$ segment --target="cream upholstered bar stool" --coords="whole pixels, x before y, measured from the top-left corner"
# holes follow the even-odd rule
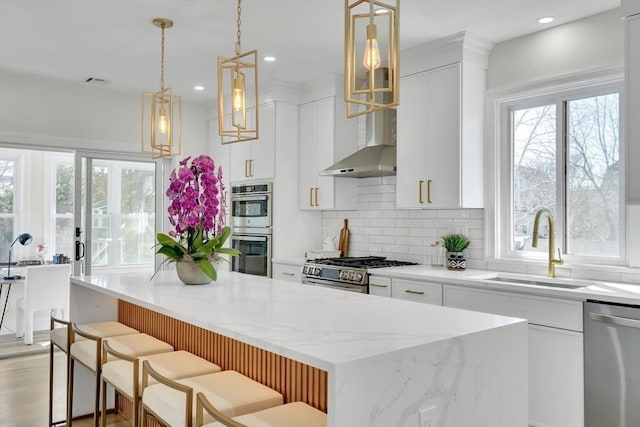
[[[220,372],[221,368],[217,365],[191,353],[183,350],[159,354],[139,356],[130,356],[114,349],[111,339],[105,339],[103,343],[102,390],[102,413],[106,415],[106,399],[107,385],[111,385],[117,392],[124,396],[132,402],[132,427],[138,427],[140,415],[140,399],[143,380],[142,370],[140,366],[141,363],[153,363],[163,376],[173,380],[188,377]],[[106,416],[101,416],[101,426],[106,427]]]
[[[141,426],[146,426],[147,413],[152,415],[165,425],[173,427],[193,427],[193,418],[197,417],[197,405],[193,398],[194,393],[201,393],[216,405],[222,413],[231,416],[246,414],[281,405],[283,401],[282,394],[235,371],[229,370],[216,373],[174,380],[167,378],[161,374],[154,363],[146,360],[143,364],[142,407],[142,421]],[[148,385],[150,378],[156,379],[157,384]]]
[[[66,380],[65,402],[68,402],[69,386],[69,376],[71,363],[71,359],[68,357],[71,344],[75,341],[76,337],[69,321],[56,317],[53,311],[50,314],[50,334],[49,389],[49,426],[66,423],[66,420],[53,422],[54,358],[54,351],[56,346],[66,354],[65,382]],[[108,336],[114,336],[140,333],[136,330],[116,321],[101,322],[79,325],[78,328],[93,335]],[[85,339],[84,337],[78,336],[77,339]]]
[[[303,402],[294,402],[231,418],[219,410],[209,401],[204,393],[197,393],[197,410],[195,427],[326,427],[327,423],[327,417],[325,413]],[[215,421],[211,423],[204,424],[204,418],[205,410]]]
[[[73,323],[72,328],[75,334],[85,338],[84,340],[76,340],[70,347],[70,357],[71,361],[69,375],[69,389],[67,405],[67,414],[68,426],[71,426],[74,388],[73,389],[74,363],[77,361],[95,375],[94,404],[94,426],[98,427],[99,423],[100,397],[100,389],[103,360],[102,355],[103,339],[109,339],[111,346],[119,352],[131,356],[138,356],[170,352],[174,350],[171,345],[144,333],[107,337],[92,334],[85,332]]]

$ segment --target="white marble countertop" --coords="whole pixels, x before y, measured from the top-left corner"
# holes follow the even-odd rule
[[[71,277],[72,283],[130,302],[325,370],[330,372],[341,364],[449,339],[520,322],[519,319],[404,301],[322,288],[225,271],[218,272],[218,281],[209,285],[187,286],[179,282],[174,271],[160,272],[151,282],[148,274],[113,274]]]
[[[469,269],[462,271],[451,271],[444,267],[436,268],[426,265],[381,268],[369,271],[371,275],[386,277],[394,277],[413,280],[434,282],[444,284],[452,284],[485,289],[501,290],[584,301],[589,299],[615,303],[632,304],[640,304],[640,285],[580,279],[559,278],[553,279],[544,276]],[[544,286],[522,283],[507,283],[490,280],[497,275],[507,278],[512,277],[518,279],[556,283],[561,286]],[[587,285],[576,289],[561,287],[563,285]]]

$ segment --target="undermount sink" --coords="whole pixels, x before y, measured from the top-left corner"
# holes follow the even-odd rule
[[[535,277],[514,276],[512,275],[498,274],[486,277],[482,277],[483,280],[497,282],[521,284],[569,289],[579,289],[588,286],[587,284],[572,283],[564,279],[553,279],[551,278],[547,280],[541,278]]]

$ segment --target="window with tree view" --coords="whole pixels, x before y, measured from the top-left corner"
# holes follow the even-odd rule
[[[74,235],[73,231],[74,223],[73,213],[74,193],[74,169],[71,155],[68,160],[60,160],[54,163],[56,176],[55,187],[55,220],[54,253],[60,253],[69,255],[74,253]]]
[[[14,237],[15,232],[14,227],[15,214],[14,207],[15,175],[15,169],[16,161],[7,159],[0,159],[0,261],[4,262],[8,261],[8,249]]]
[[[619,258],[623,256],[624,211],[621,207],[622,191],[620,167],[619,108],[619,93],[609,93],[600,95],[511,109],[512,185],[512,251],[547,251],[548,228],[546,222],[540,223],[539,236],[541,240],[537,248],[531,248],[532,225],[536,212],[543,207],[549,209],[554,216],[556,244],[565,254],[584,257]]]

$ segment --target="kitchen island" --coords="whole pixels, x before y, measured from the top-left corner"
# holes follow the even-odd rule
[[[494,426],[523,427],[527,425],[527,322],[519,319],[321,288],[231,272],[219,272],[218,281],[209,285],[187,286],[178,281],[174,271],[160,272],[151,282],[148,274],[112,274],[71,277],[71,319],[78,322],[98,321],[116,318],[163,339],[180,341],[175,346],[190,350],[216,346],[219,341],[206,339],[203,333],[209,333],[250,347],[241,354],[265,354],[266,360],[281,356],[295,368],[278,370],[278,384],[313,382],[314,393],[300,392],[285,392],[285,400],[303,400],[327,412],[329,427],[404,426]],[[260,380],[271,377],[272,364],[256,362],[230,366]],[[185,332],[189,325],[196,331]]]

